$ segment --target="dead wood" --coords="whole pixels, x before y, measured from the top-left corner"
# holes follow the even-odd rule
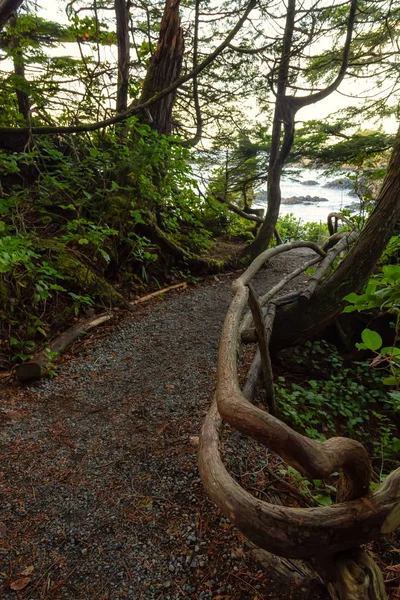
[[[381,571],[369,553],[359,548],[343,552],[327,560],[313,560],[313,566],[326,586],[333,600],[387,600],[387,596],[383,576]]]
[[[357,229],[355,223],[350,219],[341,213],[331,212],[333,213],[328,214],[327,220],[328,228],[329,232],[331,236],[338,232],[338,225],[339,219],[348,225],[353,229]]]
[[[328,557],[377,539],[396,530],[400,524],[400,468],[393,472],[378,489],[366,499],[362,498],[328,507],[308,508],[294,508],[274,505],[260,500],[243,489],[229,474],[223,464],[219,449],[219,430],[221,423],[215,399],[206,417],[201,431],[199,449],[199,468],[203,483],[211,498],[224,514],[239,530],[242,534],[260,548],[287,558],[308,559],[317,555]]]
[[[243,389],[243,394],[248,400],[253,401],[259,381],[262,368],[260,349],[258,348],[249,370]],[[268,307],[268,312],[264,319],[264,326],[267,344],[269,347],[269,343],[272,331],[273,324],[276,312],[276,306],[272,302]],[[274,415],[276,411],[275,401],[274,404]],[[268,359],[269,357],[269,349],[268,351]],[[271,369],[271,375],[272,373],[272,367]]]
[[[264,307],[269,301],[273,299],[276,294],[292,280],[297,277],[308,269],[321,262],[322,258],[321,255],[311,260],[301,267],[298,268],[284,277],[264,295],[259,298],[260,307]],[[251,314],[247,313],[243,319],[240,328],[242,335],[242,341],[246,330],[251,330],[253,333],[248,332],[253,338],[254,341],[254,329],[252,329],[252,321]]]
[[[339,240],[348,235],[348,231],[342,231],[335,233],[322,245],[322,249],[327,252],[329,249],[336,245]]]
[[[305,561],[280,557],[265,550],[255,547],[254,544],[249,543],[253,548],[251,553],[265,570],[272,570],[289,580],[297,584],[300,582],[306,583],[318,578],[319,579],[314,569],[308,565],[307,561]]]
[[[246,271],[232,285],[234,297],[227,313],[220,341],[218,360],[217,387],[214,401],[201,430],[199,449],[199,469],[204,484],[211,498],[244,536],[267,553],[258,554],[279,572],[288,574],[297,564],[273,558],[274,553],[285,559],[308,560],[326,586],[333,600],[387,600],[382,574],[370,555],[360,549],[361,545],[380,538],[400,527],[400,469],[394,471],[374,494],[368,495],[371,471],[368,455],[363,446],[354,440],[336,437],[320,442],[309,439],[293,430],[274,416],[251,403],[261,370],[269,386],[272,378],[268,346],[271,337],[276,305],[299,300],[308,301],[337,256],[361,235],[357,230],[341,236],[336,235],[337,242],[327,253],[308,244],[289,244],[266,251],[254,260]],[[219,450],[219,429],[222,423],[221,418],[239,431],[259,441],[308,478],[323,479],[338,470],[340,476],[336,504],[330,507],[291,508],[258,499],[243,489],[227,472],[222,462]],[[250,282],[264,263],[275,254],[302,245],[309,245],[321,256],[311,262],[320,263],[303,292],[293,293],[277,298],[276,294],[283,286],[282,281],[259,300],[256,296]],[[243,333],[248,340],[251,336],[249,313],[242,321],[242,315],[247,303],[250,307],[259,346],[242,393],[239,386],[237,368],[238,347]],[[267,304],[267,316],[273,313],[268,329],[262,315],[261,300]],[[286,281],[305,269],[301,268],[285,277]],[[336,222],[341,215],[333,214]]]
[[[266,406],[270,413],[274,415],[276,414],[276,408],[274,394],[273,377],[271,361],[269,353],[269,341],[268,341],[266,329],[260,305],[256,294],[251,284],[247,284],[249,292],[249,296],[248,300],[254,322],[258,341],[258,345],[260,356],[260,364],[265,386],[266,402]]]
[[[257,256],[242,275],[234,282],[233,286],[239,287],[242,285],[247,285],[263,265],[271,258],[277,254],[288,251],[295,248],[306,247],[310,248],[324,258],[326,254],[315,242],[297,241],[292,243],[283,244],[267,250]]]
[[[181,288],[184,289],[188,286],[187,282],[180,282],[180,283],[169,286],[146,295],[132,302],[132,305],[134,305],[145,302],[153,298],[168,292],[172,290]]]
[[[348,249],[360,236],[360,232],[356,231],[353,231],[338,241],[328,252],[313,275],[311,276],[305,289],[300,294],[299,300],[304,302],[309,300],[313,294],[318,284],[331,266],[338,255],[343,251]]]
[[[324,442],[311,440],[294,431],[285,424],[266,412],[254,406],[248,401],[240,390],[237,372],[237,346],[240,318],[248,299],[248,289],[242,285],[238,288],[238,279],[233,285],[236,289],[236,293],[227,313],[221,337],[218,360],[217,383],[217,403],[220,414],[231,426],[261,442],[310,479],[322,479],[339,470],[342,474],[338,492],[340,500],[351,499],[363,496],[367,493],[370,479],[370,466],[367,452],[361,444],[353,440],[345,438],[332,438]]]
[[[112,316],[108,314],[102,314],[88,319],[75,325],[63,333],[50,343],[49,347],[38,354],[31,360],[21,364],[16,367],[15,372],[18,381],[22,383],[33,380],[37,380],[45,376],[48,372],[53,360],[51,356],[55,354],[60,355],[76,340],[84,334],[98,326],[112,319]]]

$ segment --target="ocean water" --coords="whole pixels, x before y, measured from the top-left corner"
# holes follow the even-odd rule
[[[350,195],[351,189],[345,189],[327,188],[323,187],[326,183],[346,176],[346,172],[332,176],[326,176],[322,171],[314,169],[300,169],[293,174],[293,169],[290,177],[286,175],[282,179],[281,186],[282,198],[289,198],[295,196],[306,196],[326,198],[328,202],[318,202],[310,204],[294,204],[288,205],[281,203],[280,215],[285,215],[290,213],[294,214],[296,218],[306,221],[326,222],[328,214],[332,212],[338,212],[344,208],[357,204],[358,198]],[[257,198],[253,204],[254,207],[266,209],[266,201],[259,198]],[[317,181],[319,185],[305,185],[301,182],[310,181]]]

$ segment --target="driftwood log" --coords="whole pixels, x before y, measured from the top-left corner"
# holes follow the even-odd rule
[[[371,556],[360,546],[394,532],[400,525],[400,469],[393,472],[374,494],[369,494],[371,470],[368,454],[359,441],[338,437],[321,442],[310,439],[298,433],[269,412],[251,403],[261,370],[266,375],[269,369],[262,368],[266,353],[261,343],[244,388],[240,389],[237,367],[238,350],[244,326],[251,325],[251,312],[255,318],[258,340],[270,340],[276,306],[299,297],[299,292],[276,299],[276,294],[283,286],[277,286],[258,300],[258,309],[252,296],[250,303],[252,310],[243,320],[242,315],[249,301],[249,283],[264,263],[279,252],[306,245],[296,242],[268,250],[259,256],[232,286],[233,298],[227,314],[221,336],[219,349],[216,394],[201,431],[199,449],[199,468],[203,483],[211,499],[251,543],[258,548],[260,557],[282,573],[293,569],[311,577],[313,573],[324,582],[333,600],[387,600],[382,573]],[[242,488],[227,471],[222,461],[219,446],[219,431],[223,420],[232,427],[264,444],[302,474],[311,479],[324,479],[336,472],[340,474],[336,502],[331,507],[292,508],[260,500]],[[331,265],[333,259],[357,237],[358,232],[354,231],[341,238],[327,254],[316,245],[306,244],[320,255],[312,263],[320,263],[317,272],[302,292],[305,299],[312,294],[315,285]],[[260,325],[260,307],[267,303],[264,325]],[[286,278],[286,283],[309,266],[310,262]]]

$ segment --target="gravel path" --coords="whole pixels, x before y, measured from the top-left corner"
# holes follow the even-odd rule
[[[218,340],[231,295],[229,278],[224,278],[152,301],[108,333],[95,337],[84,352],[81,343],[76,344],[77,356],[63,361],[58,378],[23,389],[14,386],[1,390],[0,414],[2,455],[1,476],[2,483],[0,527],[0,598],[89,600],[156,599],[285,599],[327,598],[318,586],[293,586],[260,569],[241,537],[207,499],[198,475],[196,437],[214,391]],[[262,272],[259,288],[273,284],[311,256],[306,249],[275,258],[272,266]]]

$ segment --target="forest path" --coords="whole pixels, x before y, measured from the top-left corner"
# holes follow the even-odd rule
[[[1,390],[1,428],[3,496],[0,518],[0,576],[1,598],[41,600],[204,599],[264,599],[287,600],[326,599],[326,594],[318,585],[290,586],[260,569],[239,534],[207,499],[197,471],[197,435],[214,391],[218,343],[225,314],[231,298],[231,278],[225,277],[150,301],[110,331],[85,342],[85,350],[63,362],[58,377],[24,388],[13,387]],[[301,249],[276,257],[261,273],[256,285],[262,291],[311,257],[309,249]],[[10,586],[26,585],[18,595]]]

